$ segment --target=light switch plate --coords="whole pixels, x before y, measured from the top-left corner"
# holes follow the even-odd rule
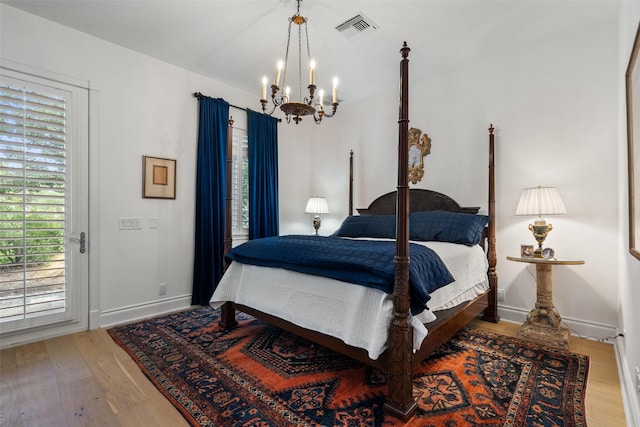
[[[119,229],[122,230],[136,230],[141,229],[141,219],[139,218],[120,218],[119,221]]]

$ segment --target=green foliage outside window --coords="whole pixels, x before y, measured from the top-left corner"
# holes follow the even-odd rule
[[[54,188],[56,183],[48,183],[49,188],[27,190],[28,197],[23,196],[23,190],[19,188],[5,187],[0,187],[0,267],[4,269],[21,265],[49,261],[56,255],[64,252],[65,215],[64,208],[59,197],[63,190]]]

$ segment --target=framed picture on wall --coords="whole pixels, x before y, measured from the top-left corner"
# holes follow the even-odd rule
[[[147,156],[143,156],[143,198],[151,198],[176,199],[176,160],[170,159]]]
[[[629,245],[630,253],[640,260],[640,195],[636,194],[640,191],[640,65],[638,62],[638,58],[640,46],[640,25],[639,25],[632,50],[630,59],[625,76],[626,86],[627,124],[628,154],[628,182],[629,194],[628,198],[629,206]]]

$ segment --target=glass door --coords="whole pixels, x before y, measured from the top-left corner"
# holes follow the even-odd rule
[[[40,326],[72,322],[88,322],[88,258],[87,254],[88,196],[88,95],[86,89],[2,70],[0,76],[0,329],[1,333],[18,331]]]

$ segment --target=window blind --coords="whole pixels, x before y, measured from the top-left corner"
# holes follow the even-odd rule
[[[246,131],[242,129],[234,128],[232,138],[233,149],[232,158],[232,181],[231,185],[232,189],[232,231],[234,235],[248,235],[249,221],[249,203],[248,184],[249,180],[248,173],[248,137]]]
[[[23,319],[47,314],[64,312],[67,307],[67,293],[65,287],[65,208],[67,137],[67,103],[64,97],[54,90],[48,91],[2,81],[0,85],[0,322]]]

